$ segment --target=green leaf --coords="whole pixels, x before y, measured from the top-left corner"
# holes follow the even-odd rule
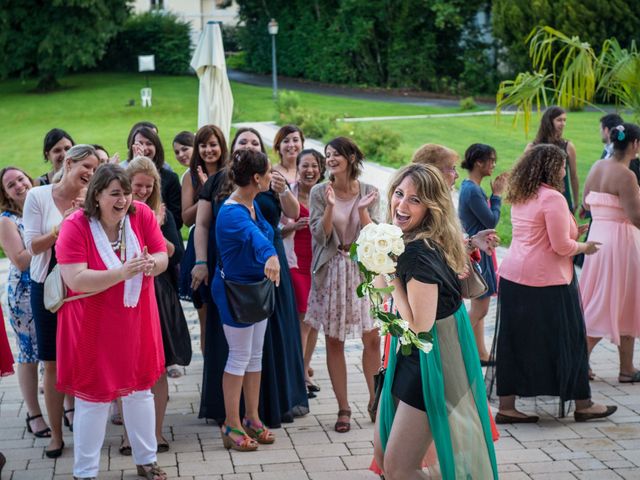
[[[400,337],[403,335],[404,331],[400,326],[394,323],[390,323],[392,324],[389,324],[389,331],[393,336]]]
[[[350,247],[349,251],[349,255],[352,260],[354,261],[358,261],[357,250],[357,243],[353,242]],[[361,265],[359,261],[358,263]]]
[[[418,339],[421,341],[428,342],[432,342],[433,338],[433,336],[428,332],[419,332],[417,335]]]
[[[361,298],[365,296],[367,292],[368,288],[368,284],[366,282],[362,282],[362,283],[358,285],[356,292],[358,297]]]
[[[410,355],[412,351],[412,345],[402,345],[401,348],[401,353],[406,356]]]
[[[389,312],[379,311],[376,317],[385,322],[391,323],[398,319],[398,317],[394,314]]]
[[[390,294],[393,292],[394,288],[393,284],[383,288],[373,288],[372,291],[378,293],[385,295],[386,294]]]

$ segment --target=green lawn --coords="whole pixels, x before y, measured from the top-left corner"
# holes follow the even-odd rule
[[[144,84],[143,77],[135,74],[91,74],[73,75],[63,79],[64,90],[48,94],[33,93],[35,81],[22,82],[15,80],[0,82],[0,143],[0,165],[20,165],[35,177],[47,170],[42,159],[42,140],[47,130],[56,126],[68,130],[77,142],[104,144],[111,153],[119,152],[122,158],[126,156],[126,138],[131,125],[142,119],[153,121],[158,125],[168,161],[176,166],[170,143],[176,132],[196,129],[198,82],[196,76],[154,76],[150,79],[153,90],[153,108],[143,110],[139,105],[139,90]],[[471,143],[481,142],[493,145],[498,153],[498,172],[509,169],[523,150],[527,142],[521,127],[512,128],[512,117],[505,115],[497,125],[494,117],[468,117],[386,121],[380,123],[402,134],[401,151],[408,162],[416,148],[427,142],[446,144],[462,154]],[[343,117],[362,117],[454,112],[458,109],[428,107],[300,93],[302,107]],[[598,132],[599,113],[569,113],[566,136],[575,143],[578,153],[579,174],[582,185],[592,162],[598,158],[602,148]],[[235,103],[234,121],[268,121],[275,117],[275,109],[271,89],[232,83]],[[504,210],[499,229],[504,244],[509,244],[511,236],[508,205]],[[128,106],[130,98],[135,100],[136,106]],[[537,125],[539,119],[535,116],[531,125]]]
[[[154,76],[150,79],[153,90],[153,107],[145,110],[140,107],[139,89],[144,86],[144,77],[133,74],[92,74],[71,75],[61,82],[65,88],[58,92],[47,94],[32,93],[36,82],[21,82],[16,80],[0,82],[0,123],[3,127],[0,131],[0,161],[2,165],[18,164],[34,175],[39,175],[47,169],[42,160],[42,142],[44,135],[50,128],[57,127],[67,130],[77,142],[104,144],[110,153],[119,152],[121,157],[126,156],[126,138],[132,124],[143,119],[153,121],[158,125],[168,161],[176,166],[171,150],[171,139],[180,130],[195,130],[197,126],[197,107],[198,81],[195,76]],[[424,107],[300,93],[301,103],[307,108],[341,116],[368,116],[407,115],[451,111],[453,109]],[[240,84],[232,84],[235,102],[234,121],[268,121],[275,117],[275,109],[271,89]],[[135,100],[136,106],[128,106],[130,98]]]
[[[478,117],[436,118],[420,120],[402,120],[379,123],[400,133],[403,139],[401,150],[408,161],[416,149],[424,143],[438,143],[446,145],[456,150],[462,158],[467,147],[473,143],[479,142],[491,145],[496,149],[498,157],[496,173],[510,169],[522,153],[527,144],[536,134],[534,128],[526,139],[521,123],[514,129],[512,116],[501,116],[499,122],[492,116],[480,116]],[[570,140],[576,145],[579,178],[582,187],[593,161],[599,159],[603,148],[599,133],[599,119],[603,114],[596,112],[569,112],[565,135]],[[511,238],[509,207],[507,204],[503,209],[498,231],[505,245],[509,245]],[[459,168],[460,182],[467,176],[467,172]],[[536,115],[532,119],[532,125],[537,126],[540,118]],[[490,192],[489,182],[485,180],[485,191]]]

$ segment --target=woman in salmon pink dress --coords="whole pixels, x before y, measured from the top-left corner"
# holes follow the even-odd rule
[[[619,383],[640,382],[640,371],[633,366],[633,354],[635,338],[640,336],[640,280],[637,275],[640,270],[640,191],[635,175],[629,168],[630,162],[637,157],[640,147],[640,129],[637,125],[625,123],[611,130],[611,140],[613,147],[613,155],[594,164],[585,184],[585,208],[590,209],[593,220],[588,240],[602,243],[599,253],[585,258],[580,284],[588,341],[589,355],[601,338],[606,338],[618,346],[620,354]]]
[[[153,277],[164,271],[168,263],[165,243],[153,211],[143,203],[132,201],[131,185],[123,169],[113,163],[99,167],[89,183],[84,210],[73,213],[64,222],[55,248],[63,280],[68,287],[67,298],[85,293],[91,296],[66,302],[58,313],[58,390],[76,396],[74,432],[74,478],[92,478],[98,475],[100,455],[111,401],[122,396],[124,422],[127,428],[138,475],[151,480],[165,480],[167,475],[157,466],[154,402],[150,389],[164,372],[164,354]]]

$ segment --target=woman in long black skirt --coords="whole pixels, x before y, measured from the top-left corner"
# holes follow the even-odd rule
[[[570,212],[562,193],[565,170],[565,153],[555,145],[543,144],[534,146],[525,153],[515,167],[510,179],[507,200],[512,203],[513,240],[508,252],[499,269],[500,279],[498,299],[499,317],[496,358],[497,392],[501,402],[495,423],[530,423],[538,421],[538,416],[529,416],[517,410],[515,404],[516,396],[532,397],[541,395],[558,396],[562,401],[575,400],[577,406],[573,416],[577,422],[606,417],[615,412],[616,407],[594,404],[591,399],[588,375],[588,362],[584,321],[572,260],[573,256],[580,253],[589,255],[597,252],[599,246],[594,242],[577,242],[581,231]]]
[[[268,323],[264,341],[259,413],[264,423],[271,428],[278,428],[283,423],[291,423],[295,417],[309,413],[307,393],[304,378],[302,349],[300,341],[300,332],[293,289],[281,237],[277,234],[273,241],[281,262],[280,286],[276,290],[276,308]],[[222,396],[222,375],[228,352],[228,346],[224,337],[217,309],[211,308],[207,313],[207,320],[204,359],[203,388],[199,416],[212,419],[220,424],[224,421],[225,413]],[[209,178],[201,192],[196,221],[195,243],[196,247],[196,263],[192,275],[195,289],[208,276],[207,265],[201,263],[200,245],[207,243],[209,229],[214,228],[218,210],[230,192],[225,170]],[[293,199],[297,208],[297,200],[289,191],[284,180],[280,178],[272,183],[272,189],[280,189],[280,193],[273,190],[259,194],[256,200],[267,221],[276,227],[283,209],[289,210]],[[238,129],[230,150],[251,149],[265,151],[262,141],[257,132],[251,129]],[[216,251],[208,251],[206,257],[211,265],[216,261]]]

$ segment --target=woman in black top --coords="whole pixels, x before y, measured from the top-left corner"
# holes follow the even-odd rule
[[[403,231],[406,247],[397,264],[397,272],[386,279],[394,286],[393,299],[400,315],[414,332],[429,332],[433,337],[432,349],[428,354],[413,347],[410,356],[397,355],[398,337],[392,337],[388,365],[379,407],[375,432],[374,450],[377,464],[389,478],[423,478],[422,463],[430,446],[435,445],[441,477],[446,480],[459,478],[498,479],[483,378],[470,324],[462,299],[458,272],[463,272],[467,261],[460,228],[447,185],[438,169],[429,165],[412,164],[402,169],[396,174],[389,187],[390,220]]]
[[[308,413],[309,409],[303,369],[303,360],[299,326],[292,284],[283,245],[277,225],[282,213],[293,218],[297,217],[298,203],[281,175],[274,174],[270,190],[257,195],[256,201],[265,218],[274,228],[274,242],[280,261],[280,284],[276,290],[276,308],[269,320],[264,342],[259,411],[260,417],[268,427],[277,428],[283,423],[291,423],[294,417]],[[195,239],[196,263],[192,271],[192,288],[197,289],[210,284],[212,279],[211,270],[215,270],[217,251],[214,232],[218,212],[233,187],[225,168],[209,178],[201,190],[196,219]],[[199,417],[215,419],[221,425],[226,415],[224,406],[220,400],[222,393],[221,379],[228,352],[228,346],[223,334],[217,308],[209,308],[207,314],[202,391]],[[240,128],[231,144],[232,154],[239,150],[249,149],[266,153],[259,133],[252,128]]]
[[[181,188],[179,179],[176,173],[171,170],[165,162],[164,150],[159,137],[155,131],[148,127],[141,126],[134,129],[129,138],[132,140],[128,146],[128,158],[124,166],[136,156],[145,156],[152,160],[160,176],[161,182],[161,198],[167,209],[172,215],[178,230],[183,226],[181,206]]]
[[[45,162],[51,162],[51,170],[35,179],[34,186],[48,185],[52,183],[55,175],[62,167],[64,159],[66,153],[75,143],[70,135],[62,129],[54,128],[45,134],[43,149],[43,153]]]

